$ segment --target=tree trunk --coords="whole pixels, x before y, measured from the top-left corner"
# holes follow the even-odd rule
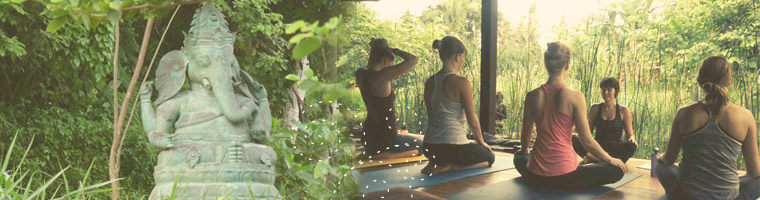
[[[139,78],[144,60],[150,37],[150,31],[155,18],[149,18],[147,21],[142,42],[135,69],[131,79],[121,106],[118,119],[114,119],[114,135],[110,153],[109,156],[109,178],[113,181],[111,184],[113,189],[112,194],[112,200],[118,200],[120,196],[119,186],[120,187],[118,179],[119,178],[120,162],[117,156],[117,151],[121,145],[121,130],[124,124],[127,109],[138,78]]]
[[[298,128],[290,122],[293,120],[298,121],[302,121],[302,114],[305,95],[305,91],[299,89],[297,84],[293,84],[288,91],[289,99],[285,106],[285,110],[283,114],[283,121],[281,126],[290,129],[295,130]],[[293,65],[294,70],[296,75],[300,77],[300,80],[304,80],[307,78],[302,74],[303,70],[310,69],[309,62],[307,58],[303,58],[302,60]]]

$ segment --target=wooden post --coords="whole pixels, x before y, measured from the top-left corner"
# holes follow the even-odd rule
[[[482,131],[489,133],[494,134],[495,116],[495,103],[496,85],[497,63],[497,23],[498,19],[497,4],[497,0],[482,0],[481,45],[481,76],[480,105],[480,116],[479,118]]]

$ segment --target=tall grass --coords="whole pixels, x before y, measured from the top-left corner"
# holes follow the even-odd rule
[[[88,180],[94,161],[91,164],[80,183],[76,189],[69,186],[64,173],[68,167],[62,169],[57,173],[53,175],[47,175],[43,174],[38,170],[24,170],[24,162],[27,154],[32,145],[29,145],[17,165],[11,168],[10,164],[10,160],[18,133],[16,132],[3,160],[2,167],[0,167],[0,196],[0,200],[9,199],[23,199],[27,200],[36,199],[88,199],[92,194],[103,193],[107,193],[114,190],[105,186],[111,183],[111,181],[88,185]],[[52,194],[48,193],[48,188],[53,182],[62,181],[64,182],[63,188],[57,187]],[[50,178],[43,179],[47,176]],[[36,187],[33,185],[41,185]]]

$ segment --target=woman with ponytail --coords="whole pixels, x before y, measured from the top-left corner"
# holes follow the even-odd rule
[[[410,53],[390,47],[385,39],[373,39],[370,43],[371,49],[367,66],[357,70],[356,77],[367,112],[361,136],[361,142],[364,146],[364,156],[370,159],[380,159],[419,156],[422,143],[421,139],[411,136],[398,134],[395,109],[395,94],[392,89],[391,85],[391,81],[412,69],[418,62],[418,58]],[[394,55],[405,59],[401,63],[394,65]]]
[[[757,131],[756,122],[752,113],[748,110],[729,101],[729,88],[732,78],[731,64],[724,58],[719,56],[713,56],[704,60],[697,76],[697,82],[705,94],[705,99],[680,108],[677,112],[673,122],[671,133],[666,152],[658,159],[659,163],[654,169],[669,199],[731,199],[758,199],[760,190],[760,161],[758,156]],[[745,177],[739,177],[737,171],[738,162],[740,155],[744,157],[747,173]],[[673,165],[682,149],[684,154],[678,167]]]
[[[448,171],[487,167],[493,164],[495,157],[489,145],[484,142],[476,113],[474,108],[472,86],[470,80],[456,74],[462,69],[467,52],[462,42],[454,37],[448,36],[440,40],[435,40],[432,47],[438,50],[443,64],[441,70],[426,81],[424,92],[424,99],[428,117],[428,125],[424,135],[424,155],[431,160],[428,165],[423,169],[421,173],[430,174],[444,173]],[[467,140],[466,124],[469,124],[470,130],[475,137],[476,144]]]

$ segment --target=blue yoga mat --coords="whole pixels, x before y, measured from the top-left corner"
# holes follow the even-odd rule
[[[513,164],[512,157],[496,156],[494,164],[490,167],[464,170],[444,173],[430,176],[420,172],[428,163],[417,163],[419,165],[364,172],[360,172],[360,189],[359,193],[368,193],[385,190],[391,188],[397,187],[414,188],[438,184],[477,175],[494,172],[506,170],[514,168]]]
[[[618,182],[590,189],[571,191],[551,191],[534,189],[524,184],[520,178],[516,178],[511,180],[505,181],[479,188],[445,196],[444,198],[452,200],[463,199],[461,200],[480,199],[494,199],[513,200],[531,199],[554,200],[591,200],[603,195],[608,192],[628,183],[633,180],[641,176],[641,174],[631,173],[626,173],[622,179]]]

